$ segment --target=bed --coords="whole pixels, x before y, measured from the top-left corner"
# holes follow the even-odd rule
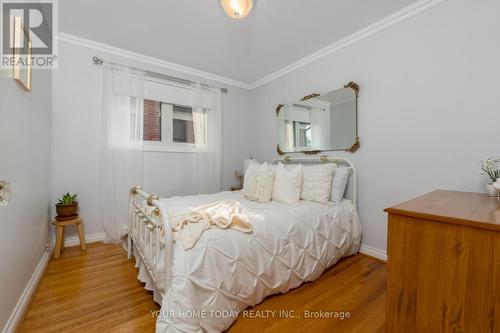
[[[157,332],[220,332],[226,330],[236,319],[240,311],[259,303],[269,295],[286,292],[318,277],[341,258],[356,254],[360,245],[361,229],[356,209],[356,172],[351,162],[342,158],[308,158],[292,159],[288,157],[273,162],[281,161],[285,163],[317,163],[334,162],[351,170],[348,189],[342,201],[325,204],[303,201],[293,204],[284,204],[276,202],[262,203],[247,200],[239,191],[162,199],[148,194],[139,187],[132,188],[130,195],[128,254],[129,258],[135,257],[140,281],[145,284],[145,288],[152,291],[156,302],[162,305],[157,315]],[[247,210],[253,229],[253,233],[244,233],[233,230],[210,229],[205,231],[194,247],[187,251],[177,242],[172,242],[172,232],[168,217],[195,207],[220,200],[236,200]]]

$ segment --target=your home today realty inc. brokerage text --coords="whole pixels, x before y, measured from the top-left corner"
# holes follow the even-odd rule
[[[201,319],[208,318],[236,318],[241,315],[242,318],[253,319],[268,319],[272,318],[293,319],[328,319],[343,320],[351,318],[351,313],[347,311],[328,311],[318,310],[320,311],[306,310],[299,311],[291,310],[245,310],[241,311],[231,310],[181,310],[177,311],[171,310],[164,310],[160,309],[151,311],[151,315],[156,318],[180,318],[184,319],[193,318]]]

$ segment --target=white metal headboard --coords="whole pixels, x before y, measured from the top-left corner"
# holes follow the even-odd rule
[[[356,170],[354,164],[349,160],[345,158],[339,157],[334,157],[323,155],[319,157],[296,157],[286,156],[272,160],[272,164],[276,164],[281,161],[284,164],[289,164],[308,163],[312,164],[331,163],[338,163],[351,170],[351,174],[344,197],[348,199],[351,199],[355,207],[357,206],[357,179]]]

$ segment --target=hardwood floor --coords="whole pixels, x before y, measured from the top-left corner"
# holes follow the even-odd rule
[[[40,333],[47,332],[154,332],[155,322],[152,312],[159,309],[150,292],[146,291],[136,277],[137,273],[132,261],[127,260],[125,251],[119,246],[94,243],[89,245],[86,253],[80,252],[79,247],[66,248],[58,261],[51,261],[19,331]],[[384,332],[384,324],[386,265],[372,258],[360,254],[340,261],[315,282],[308,283],[284,295],[276,295],[267,299],[262,303],[243,312],[228,332],[345,332]],[[351,316],[342,320],[338,318],[306,318],[306,311],[319,316],[319,311],[334,313],[348,312]],[[269,318],[250,318],[267,312]],[[289,311],[295,312],[270,313],[264,310]],[[284,318],[286,313],[296,318]]]
[[[58,261],[52,260],[34,298],[20,331],[25,332],[128,332],[154,332],[154,320],[149,312],[159,308],[152,299],[152,294],[143,289],[143,285],[136,278],[137,273],[132,261],[127,260],[125,251],[119,245],[89,244],[86,253],[80,251],[79,247],[66,248]]]

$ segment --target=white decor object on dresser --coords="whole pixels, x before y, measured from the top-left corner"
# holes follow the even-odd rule
[[[498,167],[499,159],[495,159],[491,157],[480,160],[482,161],[480,163],[481,171],[480,175],[488,175],[490,182],[486,186],[487,193],[492,197],[497,196],[497,192],[493,184],[500,176],[500,171]]]
[[[488,194],[492,197],[498,196],[497,195],[497,191],[495,187],[494,188],[494,184],[490,183],[486,185],[486,189]]]
[[[498,178],[495,183],[492,184],[494,185],[492,185],[496,192],[497,197],[500,198],[500,178]]]

